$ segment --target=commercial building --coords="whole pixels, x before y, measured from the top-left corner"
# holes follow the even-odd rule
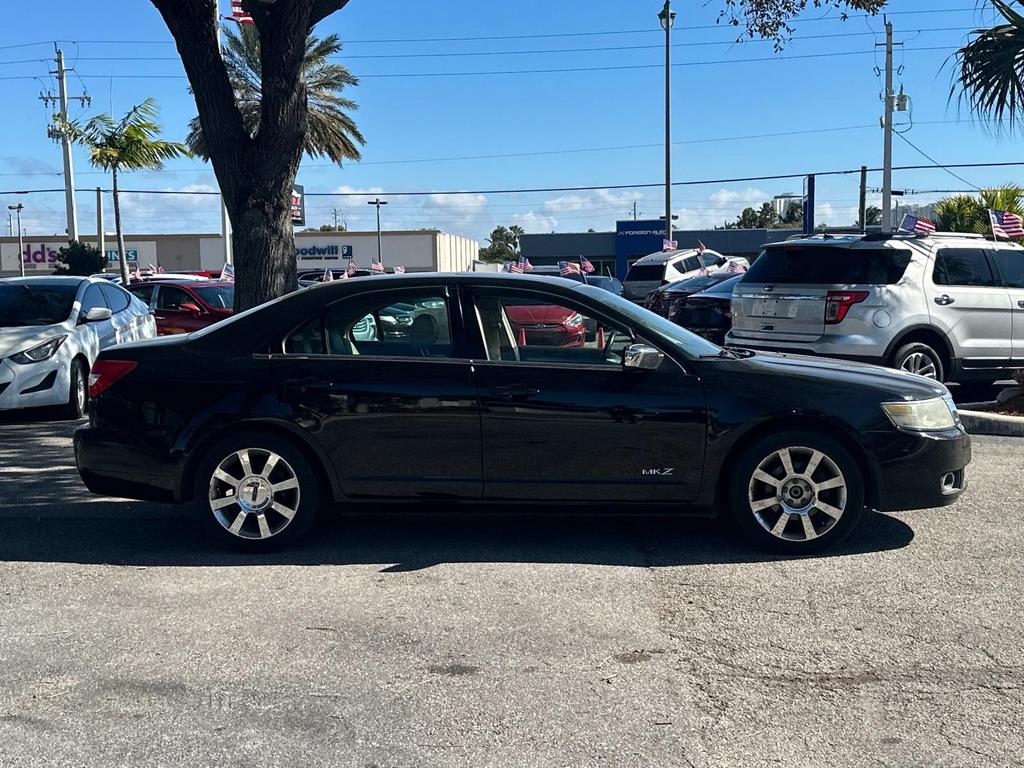
[[[469,238],[436,230],[384,231],[381,237],[381,253],[386,267],[403,266],[410,272],[435,271],[466,271],[479,255],[479,243]],[[169,272],[221,269],[224,262],[224,249],[220,234],[133,235],[126,236],[127,258],[130,268],[158,266]],[[296,263],[298,270],[345,268],[350,262],[367,269],[377,257],[377,232],[328,232],[310,231],[295,233]],[[59,249],[67,243],[59,236],[25,236],[23,257],[27,274],[48,274],[54,267]],[[19,274],[17,237],[0,237],[0,275],[9,276]],[[110,270],[116,269],[118,257],[115,238],[108,236],[105,245]],[[95,246],[95,236],[84,236],[82,240]]]
[[[661,251],[664,239],[664,223],[659,220],[626,220],[618,222],[614,232],[527,234],[520,238],[520,249],[533,265],[550,265],[562,260],[575,260],[584,255],[603,274],[612,274],[622,279],[632,263],[646,255]],[[713,229],[677,231],[673,235],[680,248],[696,247],[700,241],[708,248],[728,255],[753,259],[765,243],[781,241],[801,231],[794,229],[763,230]]]

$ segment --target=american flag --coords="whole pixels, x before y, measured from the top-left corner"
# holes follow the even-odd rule
[[[706,250],[705,245],[699,240],[696,248],[696,252],[698,256],[703,256]]]
[[[936,224],[927,219],[916,217],[907,213],[904,217],[898,231],[911,232],[915,232],[925,234],[930,234],[936,231]]]
[[[559,261],[560,274],[563,276],[568,276],[581,273],[580,265],[576,263],[567,261]]]
[[[384,274],[385,270],[384,266],[381,261],[373,261],[371,265],[371,272],[375,274]]]
[[[347,277],[351,277],[355,275],[358,268],[354,261],[350,261],[345,273]]]
[[[403,266],[395,266],[393,269],[394,274],[405,274],[407,269]]]
[[[252,17],[243,9],[241,0],[231,0],[231,14],[230,19],[240,24],[254,24]]]
[[[663,251],[672,251],[677,250],[678,246],[678,242],[674,240],[663,239]]]
[[[579,260],[581,269],[583,273],[589,274],[594,272],[595,268],[593,264],[584,256],[580,254]]]
[[[533,267],[529,260],[525,257],[521,257],[521,261],[523,268],[525,272],[533,272]]]
[[[321,280],[321,282],[329,282],[334,280],[333,274],[330,268],[326,268]]]
[[[505,260],[503,264],[502,269],[501,271],[507,273],[511,271],[511,261],[507,260]]]
[[[741,274],[746,272],[747,268],[740,263],[737,259],[730,259],[725,270],[726,273],[731,274]]]
[[[520,261],[516,260],[517,261],[510,261],[508,271],[514,274],[522,274],[524,271]]]
[[[1013,239],[1024,237],[1024,220],[1021,216],[1005,211],[991,210],[989,211],[993,234],[996,239],[1000,238]]]

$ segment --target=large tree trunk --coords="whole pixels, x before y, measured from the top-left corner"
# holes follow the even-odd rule
[[[346,4],[348,0],[243,0],[243,6],[252,16],[260,36],[263,87],[260,126],[255,137],[246,132],[218,46],[215,0],[152,0],[172,33],[195,96],[204,139],[231,221],[236,268],[235,311],[241,311],[287,293],[295,287],[294,243],[290,215],[292,187],[301,157],[308,124],[306,89],[301,77],[305,40],[313,25]]]
[[[112,167],[112,193],[116,235],[118,248],[120,272],[123,286],[127,287],[129,283],[129,273],[127,265],[127,255],[124,238],[120,208],[118,175],[117,166]]]

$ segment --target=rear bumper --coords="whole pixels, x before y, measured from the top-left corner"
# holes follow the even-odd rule
[[[939,433],[927,434],[903,431],[874,434],[870,442],[881,444],[874,454],[877,492],[876,507],[881,511],[899,511],[943,507],[954,503],[967,487],[966,469],[972,457],[970,437],[960,428]]]
[[[180,500],[181,466],[160,455],[150,446],[129,436],[122,430],[107,430],[84,425],[74,432],[74,452],[79,473],[86,487],[92,492],[106,496],[172,503]]]
[[[869,343],[853,343],[850,337],[837,337],[833,339],[824,338],[814,342],[776,342],[757,339],[738,338],[733,330],[724,337],[726,346],[781,353],[824,357],[885,366],[885,346],[872,339]]]

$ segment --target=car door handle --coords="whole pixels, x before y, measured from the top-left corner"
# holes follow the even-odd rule
[[[498,386],[490,388],[490,393],[492,396],[510,400],[521,399],[525,399],[540,394],[540,389],[518,385],[510,386]]]
[[[953,298],[945,294],[934,298],[935,303],[941,306],[947,306],[952,304],[956,301]]]

